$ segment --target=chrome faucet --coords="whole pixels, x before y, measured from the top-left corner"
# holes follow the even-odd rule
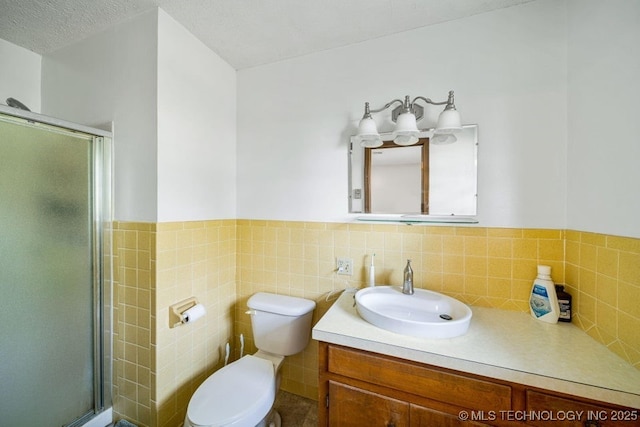
[[[411,295],[414,294],[413,279],[413,271],[411,267],[411,259],[407,259],[407,264],[404,270],[404,278],[402,290],[403,294]]]

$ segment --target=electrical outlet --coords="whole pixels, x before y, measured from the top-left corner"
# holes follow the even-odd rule
[[[353,260],[349,258],[336,258],[336,269],[338,274],[343,275],[353,275]]]

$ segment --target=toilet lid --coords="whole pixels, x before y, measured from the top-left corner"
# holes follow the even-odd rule
[[[274,366],[270,361],[250,355],[247,355],[237,361],[222,368],[205,380],[198,388],[190,400],[187,411],[187,416],[192,424],[202,426],[217,426],[231,424],[238,420],[244,420],[243,424],[254,426],[265,417],[271,408],[275,398],[275,379]]]

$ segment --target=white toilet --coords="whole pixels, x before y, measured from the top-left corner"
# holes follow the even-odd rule
[[[247,304],[250,309],[252,327],[255,345],[259,349],[254,355],[248,355],[220,369],[203,382],[190,399],[183,427],[280,427],[280,418],[276,411],[272,410],[279,384],[279,371],[285,356],[293,355],[304,350],[310,339],[312,317],[316,302],[307,299],[266,293],[257,293],[250,297]]]

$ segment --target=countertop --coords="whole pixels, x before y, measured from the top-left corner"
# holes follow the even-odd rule
[[[534,319],[527,313],[471,306],[473,315],[468,332],[463,336],[447,339],[428,339],[405,336],[384,330],[368,323],[358,315],[354,303],[354,291],[344,291],[314,327],[312,333],[313,339],[460,371],[556,391],[582,397],[640,409],[640,371],[602,345],[571,323],[548,324]]]

